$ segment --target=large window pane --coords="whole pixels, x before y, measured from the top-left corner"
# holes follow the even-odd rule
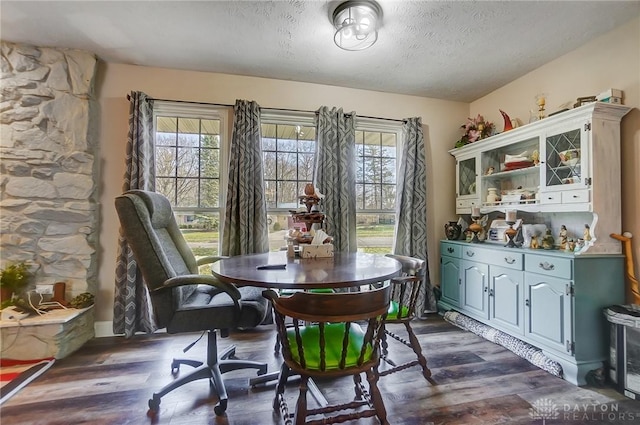
[[[395,220],[396,169],[396,153],[397,133],[365,130],[356,132],[356,181],[357,225],[356,232],[359,251],[378,253],[391,253]]]
[[[198,155],[199,151],[198,149],[184,148],[178,148],[178,161],[177,159],[178,168],[177,177],[198,177],[199,173],[199,160]]]
[[[206,180],[201,180],[200,203],[201,208],[219,208],[219,179],[208,179]]]
[[[164,178],[156,177],[156,192],[162,194],[168,198],[174,206],[176,202],[175,198],[176,182],[175,178]]]
[[[277,153],[277,180],[296,180],[297,174],[297,153]]]
[[[184,105],[178,105],[174,108],[166,104],[158,107],[159,112],[155,119],[155,131],[156,191],[166,196],[170,201],[174,210],[178,224],[195,256],[218,254],[218,242],[219,212],[221,195],[220,178],[221,174],[220,161],[222,148],[223,120],[210,117],[216,110],[225,116],[228,112],[219,108],[204,107],[193,107],[194,116],[184,116]]]
[[[304,186],[312,181],[316,146],[315,136],[316,132],[314,126],[292,124],[272,123],[263,120],[261,128],[262,134],[263,162],[265,177],[265,194],[267,202],[268,215],[267,220],[269,232],[270,250],[279,250],[285,243],[284,236],[289,229],[296,226],[291,220],[291,216],[288,210],[300,208],[299,197],[303,192]]]
[[[284,115],[271,122],[262,121],[262,143],[265,174],[265,194],[267,201],[270,250],[277,250],[284,246],[284,235],[288,229],[296,226],[287,210],[300,208],[298,197],[303,193],[305,183],[313,181],[313,169],[316,151],[316,132],[314,126],[290,123],[282,124],[290,119],[294,122],[296,118]],[[397,130],[383,131],[363,127],[356,130],[355,141],[356,162],[354,163],[356,178],[357,237],[359,250],[367,252],[391,253],[395,220],[396,172],[396,146],[400,127],[398,123]],[[381,123],[387,127],[389,123]]]
[[[176,204],[181,207],[198,207],[198,179],[189,179],[179,178],[176,180],[177,184],[177,199]]]
[[[289,208],[294,209],[298,207],[298,200],[297,185],[295,181],[282,181],[277,183],[277,208]]]

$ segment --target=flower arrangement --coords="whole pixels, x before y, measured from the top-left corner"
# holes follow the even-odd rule
[[[464,133],[461,139],[456,142],[455,147],[458,148],[479,140],[483,139],[492,135],[495,129],[495,126],[492,122],[486,121],[482,115],[478,114],[476,118],[468,118],[466,123],[460,127]]]

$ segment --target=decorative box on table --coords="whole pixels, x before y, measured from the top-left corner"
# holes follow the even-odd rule
[[[301,245],[301,258],[328,258],[334,256],[334,248],[333,244],[322,244],[318,245],[311,244],[307,245]]]

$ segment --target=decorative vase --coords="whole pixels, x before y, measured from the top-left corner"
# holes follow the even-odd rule
[[[497,188],[487,188],[488,192],[489,192],[486,198],[486,202],[489,204],[494,204],[498,202],[499,201],[499,197],[497,193]]]
[[[448,240],[457,240],[460,238],[461,234],[461,226],[454,221],[449,221],[448,224],[444,224],[445,234]]]

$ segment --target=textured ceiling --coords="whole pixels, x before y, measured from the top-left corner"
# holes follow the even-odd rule
[[[407,1],[379,0],[384,15],[378,41],[372,48],[359,52],[349,52],[338,49],[333,42],[333,29],[329,17],[340,1],[69,1],[17,1],[1,0],[0,37],[5,41],[55,47],[76,48],[93,52],[103,61],[120,63],[224,73],[308,82],[469,102],[475,100],[629,20],[640,15],[640,1]]]

